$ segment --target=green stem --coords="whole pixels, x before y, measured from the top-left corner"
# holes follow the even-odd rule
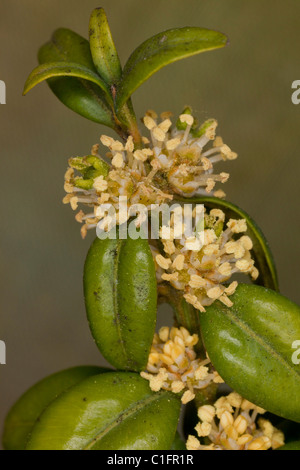
[[[195,391],[195,397],[193,401],[189,402],[186,406],[184,410],[183,421],[183,432],[186,440],[190,434],[195,435],[195,427],[199,421],[197,414],[198,408],[204,405],[212,405],[216,402],[218,385],[213,383],[206,388],[202,390]]]
[[[200,329],[199,312],[190,304],[185,301],[181,292],[175,289],[168,285],[163,284],[160,289],[160,294],[164,296],[166,300],[172,307],[174,311],[175,321],[178,326],[182,326],[188,330],[192,334],[197,334],[199,338],[199,342],[195,345],[195,349],[198,355],[205,357],[206,356],[204,347],[200,339]]]
[[[216,400],[217,396],[218,384],[212,383],[204,389],[200,390],[197,391],[195,395],[196,395],[194,401],[197,408],[197,409],[202,406],[208,404],[212,405]]]
[[[117,115],[115,113],[115,120],[118,127],[122,133],[126,135],[126,138],[131,135],[136,147],[140,147],[142,143],[142,138],[138,127],[137,122],[136,116],[133,108],[131,100],[128,101],[120,110]],[[120,132],[117,133],[121,135]],[[124,137],[122,137],[125,141]]]

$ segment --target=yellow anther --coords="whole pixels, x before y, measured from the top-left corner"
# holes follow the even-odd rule
[[[236,263],[236,267],[239,271],[244,272],[248,272],[253,265],[253,264],[252,260],[249,261],[245,259],[241,259],[243,260],[238,260]]]
[[[218,272],[224,276],[226,276],[226,277],[231,275],[231,266],[229,262],[226,262],[222,264],[218,267]]]
[[[194,122],[194,117],[189,114],[181,114],[179,117],[179,118],[182,123],[186,123],[188,126],[192,126]]]
[[[207,281],[200,276],[198,275],[191,275],[190,279],[189,284],[192,288],[196,288],[196,289],[207,286],[206,285]]]
[[[231,218],[227,224],[227,227],[230,228],[233,233],[239,233],[247,231],[247,224],[245,219],[236,220]]]
[[[224,381],[217,371],[214,371],[214,377],[213,382],[216,383],[224,383]]]
[[[172,381],[171,387],[171,391],[174,393],[179,393],[185,388],[185,384],[181,381],[174,381],[173,383]]]
[[[205,422],[200,423],[199,422],[195,428],[195,429],[199,437],[205,437],[209,435],[212,429],[211,423],[209,422],[203,421]]]
[[[172,264],[172,267],[177,270],[179,271],[183,269],[184,268],[184,264],[185,258],[183,254],[178,254],[180,255],[177,255]]]
[[[217,299],[222,295],[223,291],[220,287],[217,286],[217,287],[210,288],[207,292],[208,297],[212,299]]]
[[[119,152],[125,149],[124,148],[124,147],[122,143],[116,140],[111,144],[111,146],[110,147],[112,151],[116,151]]]
[[[165,132],[162,131],[159,127],[155,127],[152,131],[153,136],[157,141],[162,142],[165,140],[166,136]]]
[[[211,405],[204,405],[198,409],[198,413],[197,413],[200,420],[203,421],[210,423],[212,422],[215,416],[215,408]]]
[[[209,368],[205,366],[200,366],[196,369],[195,374],[195,379],[198,380],[203,380],[207,377],[209,372]]]
[[[164,364],[168,366],[168,365],[172,365],[174,362],[172,358],[167,354],[160,354],[160,359]]]
[[[193,451],[194,450],[199,450],[201,447],[200,441],[194,436],[193,435],[189,435],[187,440],[186,445],[187,450]]]
[[[135,159],[139,161],[145,162],[148,158],[147,154],[144,153],[143,150],[136,150],[133,154]]]
[[[228,295],[233,295],[236,290],[238,286],[238,282],[237,281],[233,281],[225,290],[225,293]]]
[[[170,119],[166,119],[162,121],[158,126],[164,133],[167,133],[172,124],[171,120]]]
[[[164,258],[162,255],[158,254],[160,255],[156,255],[155,259],[157,263],[160,267],[164,269],[168,269],[169,268],[171,264],[171,260],[167,258]]]
[[[225,429],[225,431],[228,437],[229,438],[235,441],[238,439],[238,433],[234,426],[232,425],[228,425]]]
[[[215,242],[217,238],[215,233],[214,230],[210,229],[208,229],[204,231],[204,245],[208,245]]]
[[[235,419],[235,420],[233,424],[239,435],[241,435],[245,433],[247,429],[248,425],[248,422],[244,416],[240,415]]]
[[[225,293],[221,295],[218,300],[222,302],[225,305],[230,308],[231,307],[233,306],[233,302],[229,299]]]
[[[220,420],[220,424],[224,430],[225,429],[227,428],[227,427],[232,425],[234,421],[232,414],[228,411],[226,409],[221,415]]]
[[[126,142],[125,146],[125,150],[132,153],[134,150],[134,146],[133,137],[131,136],[129,136]]]
[[[237,444],[242,447],[253,440],[253,436],[250,434],[245,434],[241,436],[237,439]]]
[[[116,153],[112,160],[112,165],[116,167],[117,168],[122,168],[125,164],[121,153]]]
[[[74,196],[72,198],[71,196],[70,203],[72,210],[75,210],[73,211],[77,210],[78,206],[78,197]]]
[[[105,146],[108,147],[109,147],[114,143],[114,139],[108,136],[104,135],[103,134],[100,138],[101,143]]]
[[[195,394],[193,393],[189,390],[188,389],[185,393],[184,391],[183,397],[182,395],[181,402],[184,404],[186,404],[191,401],[195,398]]]
[[[271,442],[269,438],[265,436],[261,436],[261,437],[255,439],[251,442],[250,443],[248,447],[248,450],[268,450],[271,446]]]
[[[204,171],[207,171],[213,168],[213,166],[211,162],[208,158],[204,157],[202,157],[201,160],[201,162],[203,166]]]
[[[103,175],[96,177],[94,180],[93,186],[95,190],[101,192],[106,190],[108,188],[108,184],[106,180],[105,181]]]
[[[144,120],[144,123],[147,129],[151,130],[156,127],[156,123],[154,119],[151,117],[152,116],[146,115],[143,120]]]
[[[235,392],[231,392],[227,397],[227,402],[232,406],[236,408],[240,408],[243,399],[239,394]]]
[[[167,150],[171,151],[177,148],[180,143],[180,138],[173,138],[175,139],[168,140],[166,144],[166,146]]]

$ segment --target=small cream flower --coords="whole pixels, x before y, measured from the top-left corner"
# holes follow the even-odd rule
[[[196,334],[192,335],[183,327],[177,328],[162,327],[154,336],[152,347],[149,355],[147,367],[145,371],[141,372],[141,376],[149,381],[150,388],[154,391],[162,389],[168,390],[174,393],[179,393],[183,392],[181,400],[184,405],[194,399],[196,390],[205,388],[211,383],[215,382],[216,372],[212,367],[208,358],[205,359],[197,358],[194,347],[198,342],[198,337]]]
[[[268,420],[261,418],[257,419],[257,415],[265,412],[263,409],[242,398],[238,393],[232,392],[228,396],[219,398],[214,405],[203,405],[198,410],[198,415],[200,422],[196,425],[195,429],[199,437],[206,437],[211,443],[201,444],[199,440],[194,436],[189,436],[186,444],[187,450],[261,450],[276,449],[284,445],[284,437],[283,433],[274,427]]]

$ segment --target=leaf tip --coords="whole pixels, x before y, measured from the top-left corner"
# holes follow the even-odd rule
[[[23,89],[22,96],[24,96],[29,92],[30,88],[28,85],[27,81],[26,81]]]

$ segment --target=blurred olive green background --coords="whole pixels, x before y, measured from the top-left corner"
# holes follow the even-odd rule
[[[300,158],[299,146],[300,107],[291,103],[291,83],[299,78],[300,2],[296,0],[251,0],[104,0],[100,3],[90,0],[0,0],[0,79],[5,81],[7,88],[7,104],[0,107],[1,201],[1,294],[0,337],[7,345],[7,365],[0,365],[0,429],[7,410],[21,393],[34,382],[55,371],[79,364],[96,364],[103,361],[91,338],[85,317],[82,288],[82,270],[85,257],[93,235],[82,241],[72,211],[61,203],[63,196],[63,178],[68,157],[87,154],[106,129],[82,118],[64,107],[51,93],[46,84],[41,85],[22,98],[23,84],[29,72],[37,65],[36,54],[39,46],[48,40],[53,30],[60,26],[68,27],[87,37],[89,16],[94,7],[103,6],[107,12],[122,64],[137,45],[155,33],[174,27],[199,26],[220,30],[230,37],[230,45],[225,49],[206,53],[169,66],[154,76],[135,93],[133,97],[137,115],[142,116],[147,109],[180,111],[184,105],[191,104],[201,120],[214,117],[219,121],[219,131],[226,143],[239,153],[239,160],[223,165],[232,175],[226,186],[227,197],[250,213],[262,228],[268,239],[277,263],[282,293],[300,304],[300,290],[298,285],[300,256],[299,234]]]

